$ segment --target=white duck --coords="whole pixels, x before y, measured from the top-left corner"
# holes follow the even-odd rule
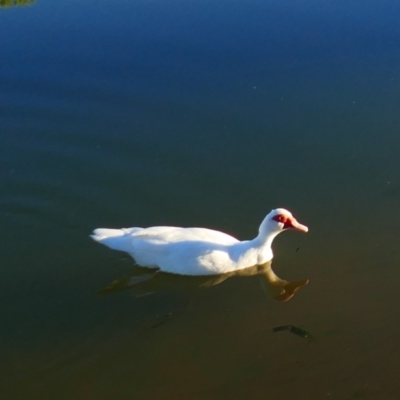
[[[111,229],[101,228],[95,230],[91,236],[95,240],[113,249],[126,252],[131,255],[140,266],[154,268],[158,268],[162,271],[182,275],[211,275],[228,273],[268,262],[273,258],[271,244],[276,235],[287,229],[295,229],[300,231],[307,232],[309,228],[297,222],[290,212],[281,207],[270,212],[264,219],[260,226],[258,235],[255,239],[248,241],[241,241],[227,234],[217,231],[204,228],[188,228],[161,226],[160,227]]]

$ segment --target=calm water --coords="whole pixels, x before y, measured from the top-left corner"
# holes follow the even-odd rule
[[[241,399],[398,399],[400,321],[396,313],[399,302],[400,180],[400,30],[398,1],[320,1],[314,0],[182,1],[74,1],[37,0],[29,6],[0,7],[1,255],[0,397],[8,400],[29,399]],[[287,207],[311,230],[308,234],[284,233],[275,240],[274,271],[286,280],[311,279],[290,302],[276,302],[260,284],[259,277],[239,277],[208,288],[174,277],[156,283],[147,297],[125,289],[103,297],[96,294],[111,282],[132,273],[133,260],[89,240],[88,235],[96,227],[172,225],[213,227],[244,239],[255,237],[261,219],[274,207]],[[318,339],[311,343],[288,332],[271,334],[271,329],[284,323],[304,327]]]

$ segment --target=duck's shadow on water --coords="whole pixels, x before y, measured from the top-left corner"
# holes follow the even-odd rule
[[[264,264],[220,275],[198,276],[186,276],[167,273],[152,269],[135,266],[132,272],[120,278],[113,281],[103,289],[98,292],[99,295],[106,295],[125,290],[132,290],[134,296],[138,297],[155,293],[160,292],[177,290],[182,291],[189,291],[198,288],[206,288],[218,285],[230,278],[237,277],[244,277],[259,276],[263,288],[267,294],[275,300],[284,302],[290,300],[297,292],[302,287],[308,284],[308,279],[290,282],[282,279],[275,274],[271,267],[271,261]]]
[[[197,289],[208,288],[221,284],[230,278],[241,278],[258,276],[262,287],[266,294],[275,300],[282,302],[290,300],[298,291],[302,287],[308,284],[309,280],[289,281],[282,279],[275,274],[271,267],[272,261],[264,264],[224,274],[207,276],[186,276],[167,273],[162,272],[156,269],[152,269],[135,266],[132,272],[120,278],[113,281],[97,293],[102,296],[126,290],[131,290],[133,295],[137,297],[147,296],[155,293],[176,291],[183,292],[191,292]],[[155,328],[167,322],[171,317],[181,313],[187,309],[190,299],[178,311],[166,313],[162,319],[151,326]]]

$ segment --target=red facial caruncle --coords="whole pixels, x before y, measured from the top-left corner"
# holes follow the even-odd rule
[[[288,215],[283,214],[279,214],[271,218],[275,221],[283,224],[283,229],[295,229],[301,231],[306,232],[309,230],[306,226],[299,223],[297,221],[295,218]]]

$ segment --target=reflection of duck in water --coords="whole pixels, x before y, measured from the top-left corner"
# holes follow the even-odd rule
[[[133,272],[123,277],[112,282],[105,288],[98,293],[102,295],[108,294],[128,289],[134,290],[136,295],[148,294],[160,291],[178,290],[183,291],[201,287],[210,287],[220,284],[229,278],[236,277],[243,277],[260,276],[262,285],[270,296],[279,301],[286,301],[293,297],[296,292],[303,286],[307,285],[309,281],[304,280],[289,282],[278,277],[271,268],[271,260],[267,263],[228,273],[219,275],[207,276],[181,276],[168,273],[164,273],[158,270],[149,271],[149,269],[145,268],[136,267]]]
[[[261,223],[258,236],[254,240],[240,241],[233,237],[221,232],[204,228],[153,227],[145,228],[108,229],[102,228],[95,230],[92,236],[93,239],[113,249],[127,252],[134,258],[138,265],[151,268],[157,268],[164,272],[183,275],[219,275],[243,270],[256,265],[262,265],[272,260],[273,256],[271,245],[274,238],[281,232],[287,229],[295,229],[300,231],[307,232],[309,228],[297,222],[290,212],[284,209],[277,209],[270,212]]]

